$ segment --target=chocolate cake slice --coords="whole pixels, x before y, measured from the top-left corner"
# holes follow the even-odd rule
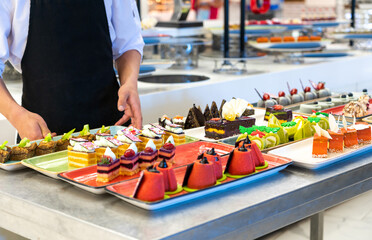
[[[278,119],[280,123],[288,122],[292,121],[292,110],[290,109],[286,109],[281,105],[275,105],[271,107],[267,107],[266,110],[264,118],[264,120],[268,121],[270,114],[272,114]]]
[[[211,107],[211,111],[213,118],[220,118],[221,116],[218,109],[217,105],[215,101],[213,101]]]
[[[197,108],[196,107],[194,103],[194,106],[189,110],[185,123],[185,129],[200,127],[205,125],[205,121],[203,113]]]
[[[213,117],[210,110],[209,105],[207,104],[205,109],[204,111],[204,115],[205,121],[208,121],[213,118]]]
[[[227,100],[223,99],[220,106],[219,111],[219,116],[223,117],[222,116],[222,109],[223,107],[226,102],[226,101]]]
[[[219,139],[229,137],[231,136],[240,134],[239,127],[240,126],[246,127],[250,127],[254,125],[255,123],[255,118],[251,117],[243,116],[239,118],[237,118],[233,121],[229,121],[225,119],[217,119],[215,118],[210,120],[206,122],[205,129],[205,137],[211,138],[214,139]]]

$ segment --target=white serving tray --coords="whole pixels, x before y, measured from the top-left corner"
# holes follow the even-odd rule
[[[330,165],[343,160],[351,157],[371,150],[372,148],[372,144],[364,145],[359,145],[359,148],[355,149],[345,148],[344,153],[329,153],[327,158],[313,158],[312,155],[313,137],[305,140],[285,146],[278,148],[268,152],[270,154],[284,157],[292,159],[294,165],[308,169],[313,169],[313,170],[329,166]]]

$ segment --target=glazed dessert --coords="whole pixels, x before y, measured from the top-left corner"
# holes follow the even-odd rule
[[[260,149],[256,143],[256,142],[250,140],[248,134],[245,139],[240,140],[236,145],[240,148],[244,145],[245,148],[250,149],[253,151],[253,158],[255,165],[256,169],[258,167],[262,167],[266,165],[263,155]]]
[[[103,155],[97,162],[97,182],[107,182],[111,181],[120,175],[120,163],[119,159],[117,159],[115,154],[113,153],[109,147],[107,147],[106,150]]]
[[[139,172],[140,171],[139,166],[139,155],[138,150],[135,144],[133,143],[132,143],[120,158],[120,175],[129,176],[131,176]]]
[[[183,182],[183,187],[188,187],[184,190],[191,189],[203,189],[212,186],[216,184],[216,178],[215,173],[214,164],[209,162],[205,156],[204,158],[199,161],[195,161],[194,163],[188,165],[187,168]]]
[[[101,159],[106,150],[107,147],[109,147],[113,153],[117,156],[118,156],[118,147],[119,147],[124,144],[122,143],[113,137],[100,137],[100,138],[93,142],[96,147],[95,152],[96,150],[96,153],[97,159]]]
[[[69,140],[71,137],[75,130],[76,129],[73,129],[67,133],[64,134],[61,139],[57,140],[56,147],[56,151],[60,151],[67,150],[69,144]]]
[[[167,162],[164,158],[162,161],[156,164],[155,165],[156,169],[162,173],[163,175],[164,182],[165,192],[173,192],[177,190],[178,186],[174,170],[173,169]]]
[[[278,96],[278,101],[277,99],[278,104],[283,106],[290,105],[291,103],[291,99],[288,95],[287,97],[284,91],[279,91]]]
[[[197,108],[196,109],[195,103],[191,109],[190,107],[187,117],[185,121],[185,125],[184,129],[189,129],[194,128],[201,127],[205,125],[205,121],[203,113]]]
[[[332,153],[333,152],[339,153],[344,151],[344,135],[341,130],[340,130],[336,121],[333,115],[331,114],[329,114],[329,122],[330,128],[328,131],[328,132],[331,137],[331,139],[329,139],[329,142],[328,151]]]
[[[304,95],[299,94],[297,88],[293,88],[291,89],[288,82],[287,83],[288,91],[290,92],[291,98],[291,103],[294,104],[299,103],[304,101]]]
[[[291,36],[284,36],[283,39],[284,42],[295,42],[295,38]]]
[[[232,100],[224,104],[222,114],[222,118],[216,118],[212,119],[206,123],[205,130],[205,136],[209,138],[219,139],[239,134],[239,126],[247,127],[251,127],[255,122],[255,118],[243,116],[242,115],[248,107],[248,103],[244,100],[240,99],[232,99]]]
[[[281,37],[271,37],[270,40],[270,42],[275,43],[281,43],[283,41]]]
[[[247,175],[255,172],[255,163],[253,157],[253,152],[251,149],[247,149],[244,144],[240,147],[234,149],[230,154],[225,170],[225,174],[236,175],[240,176],[241,175]]]
[[[158,158],[158,151],[153,141],[151,140],[149,140],[146,145],[143,151],[141,153],[140,151],[139,160],[139,166],[141,169],[145,169],[150,166],[154,164]]]
[[[206,157],[208,161],[209,162],[213,163],[215,172],[216,179],[218,180],[223,178],[223,173],[221,161],[220,156],[216,153],[214,148],[211,148],[211,149],[205,152],[202,156],[202,157]]]
[[[286,109],[281,105],[273,105],[275,106],[266,108],[266,110],[264,118],[265,121],[268,121],[270,114],[272,114],[278,119],[280,123],[292,121],[292,110],[290,109]]]
[[[268,43],[269,41],[270,40],[266,37],[260,37],[256,39],[257,43]]]
[[[0,163],[6,163],[10,158],[11,148],[5,145],[9,142],[7,141],[6,141],[1,145],[0,146]]]
[[[348,128],[347,123],[344,115],[342,120],[343,124],[343,128],[341,128],[341,130],[344,135],[344,145],[346,148],[350,148],[354,149],[358,147],[358,140],[357,131],[353,126],[349,127]]]
[[[138,135],[138,137],[142,142],[137,143],[137,146],[139,150],[140,151],[144,150],[148,142],[151,140],[154,145],[155,143],[156,149],[160,149],[163,143],[163,139],[162,135],[166,134],[165,133],[164,131],[158,128],[151,125],[145,125],[140,135]]]
[[[165,195],[165,190],[163,173],[160,172],[156,167],[152,168],[152,166],[142,172],[136,187],[134,191],[133,196],[135,198],[143,201],[152,202],[164,199]]]
[[[68,162],[69,166],[76,167],[78,168],[85,167],[96,164],[97,162],[95,149],[95,145],[91,142],[87,142],[79,143],[76,142],[71,150],[68,151]]]
[[[175,153],[176,149],[174,141],[173,136],[170,136],[166,141],[164,145],[160,148],[158,152],[159,156],[159,159],[164,159],[168,162],[167,163],[171,165],[172,164],[175,162]]]
[[[365,123],[358,123],[353,125],[353,126],[357,131],[358,143],[361,144],[371,144],[371,127],[369,124]]]
[[[57,142],[53,140],[50,133],[45,137],[45,139],[40,142],[36,149],[36,156],[39,156],[55,152]]]
[[[310,41],[310,38],[307,36],[299,36],[297,39],[298,42],[306,42]]]
[[[135,144],[136,145],[141,142],[143,142],[133,133],[137,133],[132,131],[128,128],[125,128],[125,129],[117,131],[116,139],[120,141],[122,144],[122,145],[118,147],[117,154],[119,156],[125,155],[124,154],[124,152],[128,149],[131,144]],[[139,130],[135,129],[138,133],[139,135]]]
[[[316,132],[314,135],[313,141],[312,156],[314,158],[327,158],[328,156],[328,139],[330,139],[332,138],[327,131],[326,131],[322,129],[317,125],[315,126]]]
[[[332,95],[330,90],[326,88],[325,87],[325,82],[320,82],[316,83],[311,80],[309,80],[310,83],[314,89],[314,91],[313,91],[317,96],[317,98],[320,98],[327,97]]]
[[[35,154],[35,152],[37,145],[34,141],[34,143],[30,143],[30,140],[26,138],[23,138],[19,144],[19,145],[14,147],[11,149],[11,153],[10,160],[14,161],[18,161],[29,158],[33,157]]]
[[[85,139],[91,142],[91,141],[95,140],[95,135],[90,133],[90,131],[89,124],[85,124],[83,128],[78,137],[81,138]]]

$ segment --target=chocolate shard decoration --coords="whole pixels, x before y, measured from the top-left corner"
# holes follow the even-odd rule
[[[219,111],[219,115],[222,119],[222,109],[224,105],[226,102],[226,101],[227,100],[223,99],[220,106]]]
[[[186,187],[191,173],[194,165],[194,163],[190,163],[192,164],[187,165],[187,167],[186,171],[182,185],[182,187]]]
[[[199,160],[203,159],[204,155],[204,153],[200,153],[202,154],[198,155],[197,160]]]
[[[168,165],[165,158],[163,158],[163,160],[159,163],[158,167],[161,168],[167,168],[168,166]]]
[[[227,163],[225,169],[224,174],[225,172],[225,174],[229,172],[229,169],[231,162],[234,152],[234,151],[233,149],[230,153]]]
[[[144,172],[143,170],[140,174],[140,176],[135,188],[133,195],[133,198],[137,198],[137,196],[139,188],[141,185],[144,178]]]
[[[195,106],[192,108],[190,108],[185,122],[185,129],[189,129],[199,127],[201,127],[200,122],[199,124],[198,115]],[[204,115],[203,118],[204,120]]]
[[[199,162],[202,164],[209,164],[208,159],[207,161],[207,157],[203,157]]]
[[[205,109],[204,111],[204,115],[205,121],[208,121],[213,118],[213,117],[210,110],[209,105],[207,104]]]
[[[197,108],[195,107],[195,103],[193,108],[196,116],[196,118],[200,126],[205,126],[205,119],[203,114],[201,110],[200,111],[200,106]]]
[[[213,101],[211,107],[211,111],[213,118],[219,118],[220,116],[219,111],[217,105],[215,101]]]

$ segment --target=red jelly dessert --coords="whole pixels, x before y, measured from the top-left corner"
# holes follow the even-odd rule
[[[166,159],[163,159],[160,163],[156,163],[155,167],[156,165],[157,170],[163,173],[164,183],[166,193],[167,192],[172,192],[176,191],[178,186],[177,183],[175,173],[173,169],[173,168],[170,167],[167,162]]]
[[[328,149],[330,153],[335,152],[339,153],[344,151],[344,135],[341,131],[335,132],[328,130],[328,132],[332,138],[333,139],[329,139],[329,144]]]
[[[143,171],[135,189],[133,196],[133,197],[144,201],[148,201],[151,202],[160,200],[164,199],[165,193],[164,181],[163,177],[163,173],[156,169],[151,166],[147,169]]]
[[[221,166],[220,156],[216,153],[214,148],[213,148],[209,150],[203,155],[207,158],[207,160],[212,163],[213,163],[215,171],[216,178],[217,180],[222,178],[223,177],[222,164]]]
[[[247,137],[243,140],[242,140],[235,144],[239,146],[237,147],[242,147],[244,143],[245,148],[248,148],[252,150],[253,152],[253,156],[252,156],[256,167],[260,167],[265,166],[266,162],[265,161],[262,153],[255,142],[250,141],[248,134]]]
[[[206,188],[212,186],[216,184],[216,179],[214,167],[213,163],[208,162],[207,158],[205,156],[202,160],[198,161],[195,162],[187,166],[187,168],[183,183],[183,187],[187,187],[193,189],[201,189]]]
[[[141,152],[139,158],[139,166],[141,169],[145,169],[150,166],[151,166],[155,163],[158,158],[158,150],[157,150],[155,145],[152,140],[149,140],[145,147],[144,151]]]
[[[135,144],[136,143],[132,143],[126,151],[125,151],[123,156],[121,156],[120,161],[120,175],[131,176],[139,172],[139,156],[137,148]]]
[[[314,135],[313,141],[312,156],[314,158],[327,158],[328,156],[327,148],[328,146],[328,138],[324,136],[320,135],[319,136],[316,132]]]
[[[353,128],[342,128],[341,130],[344,134],[344,146],[348,148],[357,148],[358,146],[358,141],[357,130]]]
[[[175,153],[176,149],[174,141],[172,136],[170,136],[167,140],[165,144],[159,149],[159,158],[163,159],[167,159],[166,160],[169,164],[173,164],[174,163]]]
[[[230,155],[225,169],[225,173],[228,173],[232,175],[247,175],[255,172],[255,164],[253,158],[254,154],[253,150],[249,149],[246,148],[243,144],[241,148],[236,148],[232,151]]]
[[[354,127],[357,131],[358,143],[361,144],[370,144],[371,142],[371,126],[367,123],[357,123]]]

